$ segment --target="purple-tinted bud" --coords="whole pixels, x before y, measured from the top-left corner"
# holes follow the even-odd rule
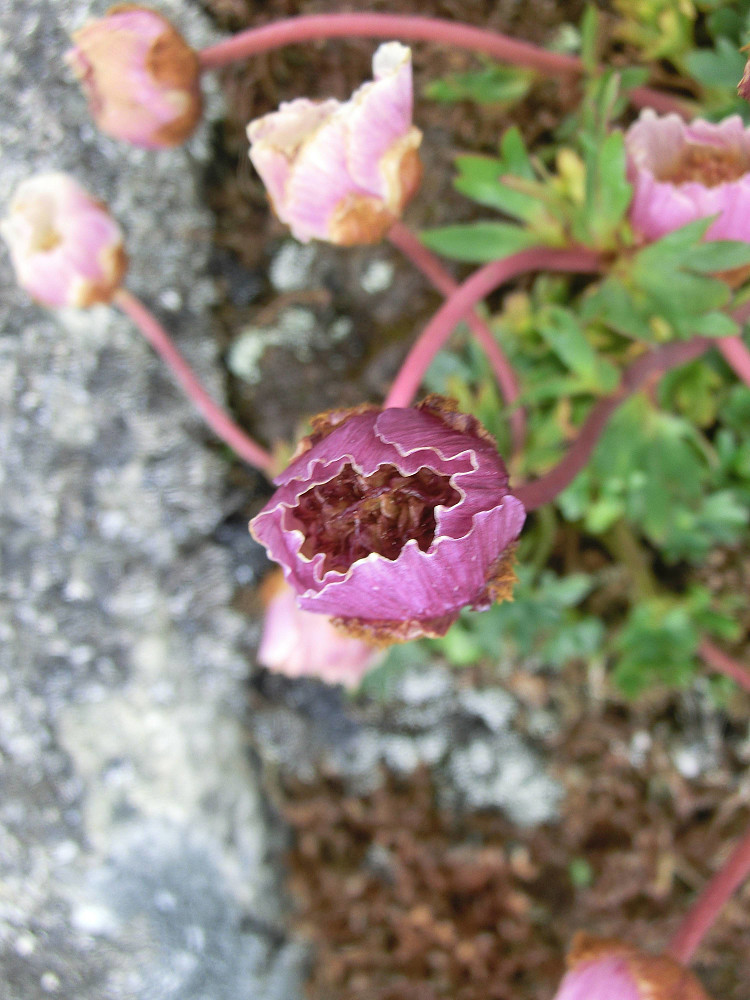
[[[649,956],[628,945],[613,939],[602,939],[579,933],[574,940],[567,962],[569,968],[553,1000],[710,1000],[695,976],[680,964],[665,956]]]
[[[417,153],[422,133],[412,125],[412,81],[410,49],[393,41],[380,46],[373,59],[373,80],[360,87],[345,104],[333,99],[321,102],[300,99],[281,105],[278,111],[251,122],[247,131],[251,145],[250,158],[264,182],[273,207],[280,220],[290,226],[293,235],[303,243],[315,238],[343,245],[368,244],[381,240],[417,189],[421,176],[421,164]]]
[[[687,125],[676,113],[660,117],[650,110],[644,110],[625,135],[629,179],[634,189],[629,216],[633,227],[648,240],[654,240],[692,221],[718,215],[707,231],[707,239],[750,240],[750,129],[745,128],[741,118],[736,115],[716,124],[698,119]]]
[[[278,491],[251,523],[251,531],[283,569],[301,608],[329,615],[351,635],[384,642],[403,641],[425,635],[443,635],[464,607],[486,609],[493,601],[510,596],[513,581],[512,551],[526,517],[522,503],[509,493],[507,471],[490,436],[473,417],[456,412],[453,402],[432,396],[415,408],[378,409],[367,407],[324,415],[313,422],[314,430],[288,468],[276,480]]]
[[[356,688],[364,675],[383,655],[383,650],[361,639],[349,637],[334,627],[326,616],[306,611],[297,606],[295,593],[284,580],[282,572],[274,573],[263,589],[266,605],[261,642],[258,651],[258,662],[269,669],[294,677],[305,676],[317,677],[329,683],[339,683]]]
[[[65,57],[80,80],[88,98],[91,114],[102,131],[118,139],[146,148],[164,148],[179,145],[192,134],[202,114],[199,61],[196,54],[168,21],[158,13],[135,5],[124,4],[113,7],[104,18],[90,21],[72,35],[75,46]]]
[[[0,230],[9,247],[18,282],[35,299],[44,305],[84,307],[110,300],[122,281],[127,265],[121,230],[102,203],[92,197],[73,178],[61,173],[50,173],[30,178],[20,184],[9,206],[9,214],[0,224]]]

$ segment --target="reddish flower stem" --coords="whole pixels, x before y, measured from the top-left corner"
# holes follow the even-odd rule
[[[667,948],[667,954],[683,964],[689,963],[705,935],[709,931],[720,911],[737,888],[750,874],[750,830],[748,830],[722,867],[705,887],[686,915]]]
[[[145,306],[130,292],[122,288],[115,293],[113,301],[136,325],[151,345],[171,369],[174,376],[212,430],[244,460],[261,471],[270,472],[274,463],[273,457],[252,440],[210,397],[191,368],[172,342],[167,332]]]
[[[610,417],[620,404],[654,376],[661,377],[667,370],[695,359],[709,348],[713,342],[706,338],[695,338],[689,341],[673,343],[647,353],[638,358],[624,373],[619,387],[613,394],[600,400],[595,404],[581,428],[577,437],[559,463],[538,479],[515,487],[514,492],[528,510],[533,510],[555,498],[575,477],[587,463]]]
[[[520,275],[539,270],[548,270],[566,272],[596,272],[602,268],[602,257],[592,251],[577,248],[559,249],[548,247],[535,247],[492,262],[477,270],[450,295],[425,328],[408,354],[391,388],[384,405],[390,407],[410,405],[426,371],[434,357],[448,339],[456,325],[468,315],[479,301],[502,284]]]
[[[526,433],[526,417],[522,407],[513,405],[518,399],[520,392],[518,381],[510,363],[486,323],[473,311],[467,318],[467,323],[481,345],[491,364],[505,402],[511,408],[510,419],[514,450],[517,454],[523,449]],[[408,257],[437,290],[447,296],[456,291],[458,284],[434,254],[401,222],[397,221],[390,230],[388,236],[392,244]]]
[[[750,386],[750,351],[739,336],[720,338],[717,342],[718,349],[740,379]]]
[[[530,68],[549,75],[581,75],[584,70],[581,60],[576,57],[553,52],[499,33],[443,19],[378,13],[333,13],[284,19],[244,31],[198,52],[201,68],[205,70],[214,68],[289,44],[298,44],[313,40],[343,37],[396,38],[411,41],[428,41],[483,53],[499,60]],[[673,111],[685,117],[693,115],[687,103],[674,96],[646,87],[638,87],[630,91],[632,101],[636,106],[651,107],[663,113]]]
[[[750,667],[743,666],[704,637],[701,642],[698,651],[700,655],[711,669],[730,678],[750,693]]]

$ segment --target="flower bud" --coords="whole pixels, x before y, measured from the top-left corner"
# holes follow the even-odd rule
[[[30,178],[20,184],[10,204],[8,216],[0,223],[0,230],[9,247],[18,282],[31,296],[44,305],[85,307],[110,300],[122,281],[127,265],[121,230],[102,203],[92,197],[72,178],[62,173],[49,173]]]
[[[456,412],[453,402],[432,395],[416,408],[361,408],[321,415],[290,466],[276,479],[279,489],[250,525],[254,535],[282,567],[300,607],[328,615],[350,635],[384,643],[445,634],[464,606],[485,610],[495,600],[510,596],[513,581],[512,551],[526,517],[522,503],[509,493],[507,472],[490,436],[473,417]]]
[[[713,240],[728,239],[750,241],[750,129],[745,128],[741,118],[735,114],[716,124],[698,119],[687,125],[676,113],[660,117],[647,108],[628,130],[625,137],[629,179],[634,188],[630,216],[633,227],[649,240],[654,240],[695,220],[718,215],[707,231],[707,238]]]
[[[112,8],[104,18],[90,21],[72,35],[75,47],[65,56],[86,92],[92,116],[101,130],[115,138],[146,148],[164,148],[179,145],[192,134],[202,114],[199,61],[195,52],[168,21],[156,12],[130,4],[122,4]]]
[[[373,80],[360,87],[345,104],[333,99],[317,103],[303,98],[281,105],[279,110],[250,123],[247,132],[251,144],[250,158],[264,182],[273,207],[280,220],[290,226],[293,235],[303,243],[315,238],[342,245],[370,244],[381,240],[417,189],[422,171],[417,151],[422,133],[412,125],[412,81],[410,49],[394,41],[380,46],[373,59]]]
[[[279,570],[271,576],[263,586],[263,596],[266,603],[262,637],[257,656],[259,664],[291,677],[309,676],[316,677],[330,683],[340,683],[352,687],[357,686],[366,672],[382,657],[382,651],[372,644],[346,635],[334,627],[326,616],[303,610],[297,606],[295,593],[284,580]]]
[[[693,973],[667,956],[649,956],[628,945],[612,939],[601,939],[581,933],[575,936],[567,961],[569,970],[563,979],[554,1000],[710,1000]]]

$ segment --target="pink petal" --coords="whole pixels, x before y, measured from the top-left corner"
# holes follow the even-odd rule
[[[258,652],[258,662],[271,669],[289,676],[314,676],[330,683],[342,683],[348,686],[356,686],[365,674],[383,655],[382,651],[367,642],[347,637],[332,626],[326,616],[307,612],[298,607],[294,591],[283,582],[268,604],[264,618],[262,639]]]
[[[699,120],[686,125],[675,114],[660,118],[652,111],[646,110],[628,131],[625,140],[628,162],[628,176],[635,187],[629,215],[633,227],[649,240],[656,239],[692,221],[713,216],[719,216],[706,233],[709,239],[750,239],[750,174],[711,186],[695,181],[676,183],[668,179],[669,175],[679,164],[680,158],[690,145],[728,150],[750,169],[750,130],[745,128],[739,115],[732,116],[717,124]]]
[[[485,589],[489,570],[499,555],[518,537],[525,518],[525,511],[515,497],[507,496],[495,509],[478,513],[469,534],[459,539],[437,538],[426,552],[421,551],[414,540],[407,542],[396,561],[374,554],[356,562],[345,575],[329,572],[322,579],[323,587],[315,592],[312,588],[299,595],[300,607],[342,617],[352,617],[372,621],[427,620],[445,615],[456,617],[461,609],[478,601]]]
[[[335,212],[340,203],[348,197],[367,193],[350,176],[346,156],[346,133],[343,118],[337,113],[302,146],[293,164],[287,184],[285,206],[286,219],[294,236],[304,242],[312,238],[327,240],[331,235],[331,226]]]
[[[645,109],[634,124],[630,126],[625,135],[625,145],[630,173],[635,169],[648,171],[657,176],[668,171],[678,160],[685,143],[685,124],[677,114],[670,114],[660,118],[650,109]]]
[[[422,134],[411,125],[412,103],[411,63],[410,50],[394,41],[380,47],[373,58],[374,80],[362,86],[345,105],[333,100],[325,102],[296,101],[248,126],[252,160],[267,187],[277,215],[303,243],[315,238],[348,245],[376,242],[383,236],[416,188],[421,173],[415,152]]]
[[[65,57],[86,89],[92,115],[101,129],[116,138],[147,148],[160,148],[177,145],[191,134],[201,115],[201,102],[198,61],[192,50],[166,19],[156,12],[143,8],[114,10],[102,18],[90,21],[72,36],[76,47]],[[158,78],[152,60],[152,53],[157,40],[160,46]]]
[[[249,156],[265,185],[277,215],[283,222],[288,222],[286,215],[286,188],[292,164],[305,142],[333,115],[340,106],[338,101],[313,102],[306,99],[299,99],[282,103],[279,110],[252,121],[246,128],[251,145]]]
[[[620,956],[611,956],[580,964],[566,974],[553,1000],[647,1000],[640,993],[636,982],[629,970],[627,958]]]
[[[391,147],[410,131],[412,120],[412,84],[411,51],[396,41],[380,46],[373,58],[373,80],[359,88],[342,110],[346,123],[348,135],[346,147],[348,168],[353,179],[363,190],[389,201],[388,184],[381,168],[381,160]]]
[[[452,449],[446,443],[453,440],[451,431],[433,417],[428,417],[412,408],[393,408],[382,412],[373,411],[352,416],[332,433],[291,463],[274,481],[282,486],[298,479],[303,483],[300,493],[309,488],[308,480],[325,483],[348,462],[364,476],[372,475],[381,465],[393,464],[406,476],[425,466],[448,475],[473,469],[473,463],[470,452],[474,445],[473,438],[468,446],[465,435]],[[434,444],[441,441],[441,430],[446,444],[440,451]],[[418,436],[420,432],[426,435],[420,442]],[[386,414],[393,415],[384,422]]]
[[[49,306],[83,306],[108,299],[119,285],[125,268],[121,229],[101,204],[91,197],[71,178],[63,174],[47,174],[29,178],[20,185],[11,202],[9,215],[0,228],[9,245],[18,281],[35,299]]]

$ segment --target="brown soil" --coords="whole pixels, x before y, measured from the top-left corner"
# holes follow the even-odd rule
[[[536,677],[517,675],[514,687],[568,719],[562,734],[547,743],[547,753],[567,791],[561,823],[531,831],[518,829],[496,814],[455,815],[437,809],[428,772],[420,771],[407,781],[392,779],[375,794],[351,798],[333,783],[286,789],[281,811],[297,835],[288,859],[290,892],[300,934],[315,945],[308,996],[314,1000],[537,1000],[552,997],[564,969],[563,959],[575,930],[616,937],[652,952],[665,945],[695,897],[750,821],[750,807],[738,784],[744,766],[725,745],[713,767],[698,779],[685,780],[675,767],[669,745],[685,720],[675,716],[680,701],[657,697],[639,708],[596,702],[580,707],[590,686],[583,676],[545,682]],[[725,909],[698,953],[695,969],[715,1000],[745,1000],[750,979],[750,886],[746,886]],[[740,697],[739,715],[747,708],[747,698]]]

